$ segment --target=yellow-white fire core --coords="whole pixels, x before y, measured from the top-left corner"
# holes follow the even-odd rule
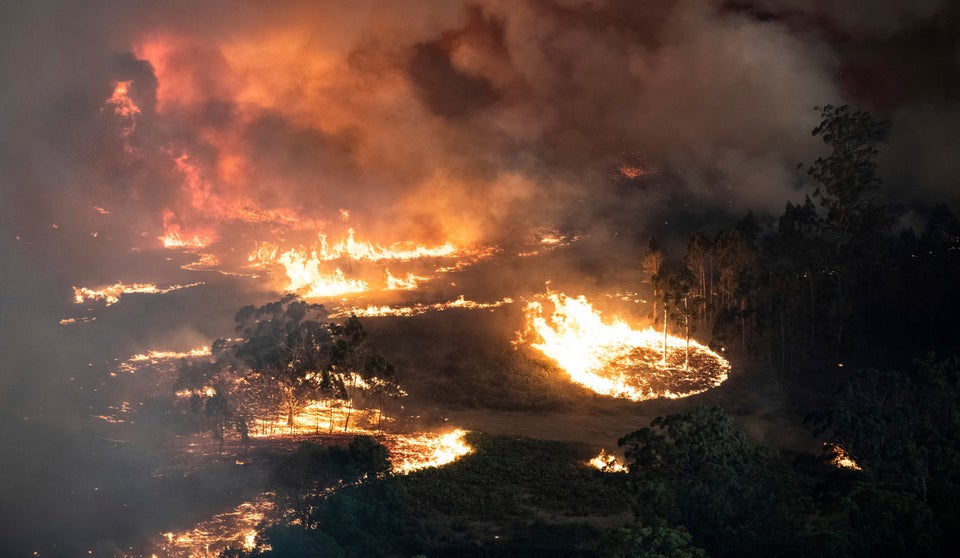
[[[575,298],[559,293],[549,293],[542,297],[553,307],[553,313],[548,315],[541,301],[530,302],[525,309],[526,325],[522,338],[532,340],[531,346],[555,361],[569,375],[571,380],[598,393],[638,401],[659,397],[676,398],[692,395],[719,385],[727,379],[730,365],[724,358],[696,341],[688,340],[648,328],[638,331],[617,316],[607,322],[582,295]]]

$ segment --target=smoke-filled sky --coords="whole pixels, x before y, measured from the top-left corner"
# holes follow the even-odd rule
[[[774,215],[807,188],[796,164],[811,162],[823,148],[809,132],[818,123],[817,105],[851,103],[892,121],[890,146],[882,156],[889,189],[902,203],[957,202],[960,161],[953,155],[960,127],[960,22],[956,5],[946,1],[688,0],[673,2],[622,0],[278,2],[19,2],[0,7],[0,170],[3,278],[0,318],[11,345],[36,347],[35,339],[56,334],[45,313],[73,285],[138,279],[166,261],[158,240],[165,232],[215,243],[219,258],[241,259],[262,240],[300,242],[323,231],[335,236],[352,227],[376,242],[495,244],[538,227],[608,235],[625,226],[646,232],[674,219],[705,226],[752,211]],[[3,387],[24,383],[24,361],[33,361],[32,349],[4,351]]]
[[[183,226],[216,227],[247,206],[330,222],[342,207],[388,228],[377,236],[473,240],[530,217],[552,223],[576,213],[590,214],[591,198],[604,199],[621,164],[671,176],[663,179],[676,196],[710,195],[706,203],[727,205],[736,210],[778,211],[796,188],[795,164],[810,161],[819,148],[807,133],[817,121],[814,105],[849,102],[872,109],[895,121],[894,145],[914,146],[930,190],[946,190],[957,169],[937,159],[957,117],[954,95],[960,55],[946,2],[808,2],[784,0],[749,3],[597,1],[485,2],[231,2],[202,4],[167,2],[24,3],[4,13],[4,180],[15,227],[56,218],[90,222],[90,206],[104,207],[133,231],[155,233],[167,211]],[[106,103],[117,81],[131,81],[129,96],[140,113],[124,117]]]
[[[953,154],[960,130],[960,37],[957,6],[947,2],[757,0],[753,2],[595,0],[432,2],[416,1],[348,2],[9,2],[1,9],[0,183],[2,187],[3,325],[8,332],[70,285],[127,280],[166,259],[155,255],[164,232],[218,244],[220,258],[243,259],[256,243],[267,239],[300,242],[323,231],[336,237],[352,226],[377,242],[491,244],[541,228],[608,234],[625,225],[646,232],[674,219],[707,226],[753,211],[777,215],[787,200],[799,200],[807,186],[796,165],[811,162],[823,148],[809,132],[818,121],[817,105],[847,103],[873,111],[893,124],[882,162],[890,197],[907,204],[957,201],[960,164]]]

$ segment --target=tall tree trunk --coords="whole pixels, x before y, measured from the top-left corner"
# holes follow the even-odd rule
[[[655,325],[658,318],[657,306],[658,296],[658,290],[654,281],[653,292],[653,320]]]
[[[384,402],[384,390],[385,389],[381,388],[380,393],[380,397],[378,411],[378,415],[377,428],[378,432],[382,432],[382,422]]]
[[[688,304],[686,296],[684,298],[684,306],[685,328],[685,338],[686,342],[685,353],[684,370],[688,369],[689,361],[690,338],[689,315],[687,304]]]
[[[746,354],[746,339],[745,316],[746,300],[743,298],[741,298],[740,303],[740,325],[741,333],[742,349]]]
[[[356,372],[351,372],[351,388],[349,394],[349,398],[347,412],[345,419],[343,432],[348,432],[348,427],[349,421],[351,417],[356,390]]]
[[[353,405],[352,398],[347,404],[347,411],[344,423],[343,432],[347,432],[349,423],[351,417]]]
[[[667,312],[666,303],[664,303],[664,307],[663,330],[663,352],[662,359],[663,363],[666,363],[667,353]]]
[[[815,342],[815,330],[816,322],[815,318],[816,314],[815,307],[814,283],[812,270],[808,276],[809,282],[810,304],[810,331],[809,350],[813,351]]]

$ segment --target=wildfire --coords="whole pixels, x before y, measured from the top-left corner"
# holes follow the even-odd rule
[[[192,271],[207,271],[216,269],[220,264],[219,258],[212,254],[200,253],[202,254],[197,254],[197,260],[183,265],[181,269]]]
[[[275,506],[270,494],[265,494],[249,502],[245,502],[230,511],[218,514],[188,530],[164,533],[154,544],[163,556],[201,558],[213,558],[230,548],[240,548],[248,552],[256,549],[257,528],[265,519],[274,517],[276,513]]]
[[[186,248],[195,249],[204,248],[216,241],[217,236],[214,230],[207,228],[197,228],[188,231],[175,222],[176,215],[168,210],[163,213],[163,220],[164,234],[159,237],[165,248]]]
[[[512,299],[508,297],[489,303],[483,303],[467,300],[461,294],[456,300],[431,304],[416,304],[409,306],[396,307],[371,305],[365,308],[352,308],[332,313],[328,316],[333,319],[342,318],[351,316],[364,317],[410,316],[423,314],[432,311],[441,311],[451,309],[490,309],[513,303]]]
[[[414,435],[396,435],[389,438],[386,443],[390,449],[391,461],[395,470],[402,473],[406,473],[430,467],[437,467],[448,464],[473,451],[463,438],[469,432],[460,428],[453,431],[441,434],[435,433],[426,433]]]
[[[129,138],[136,129],[136,118],[141,112],[139,108],[128,95],[132,81],[118,81],[114,83],[114,89],[110,98],[105,101],[105,105],[113,107],[113,111],[115,115],[121,118],[124,122],[120,129],[119,134],[125,141],[124,150],[128,152],[132,152],[133,148],[128,142]]]
[[[78,318],[64,318],[58,321],[60,325],[70,325],[88,323],[96,320],[96,317],[82,317]]]
[[[393,276],[387,269],[387,290],[415,290],[421,282],[428,281],[430,277],[417,276],[412,273],[408,273],[405,278],[400,278]]]
[[[618,168],[618,170],[623,177],[630,179],[634,179],[647,174],[646,170],[639,166],[625,164],[621,164]]]
[[[339,267],[331,273],[320,272],[315,254],[308,259],[293,250],[280,255],[279,261],[284,267],[290,282],[286,290],[297,293],[306,298],[319,298],[334,297],[346,294],[363,292],[368,290],[368,284],[363,280],[347,278]]]
[[[627,472],[627,467],[621,463],[615,455],[607,454],[604,449],[601,449],[600,453],[595,457],[591,459],[587,462],[588,465],[604,472]]]
[[[165,294],[177,290],[203,285],[203,282],[180,285],[173,285],[161,288],[154,284],[146,283],[140,283],[126,284],[121,281],[113,285],[100,287],[95,289],[74,286],[74,303],[79,304],[102,300],[107,307],[117,303],[124,294],[138,293],[145,294]]]
[[[319,236],[320,246],[317,253],[320,260],[327,261],[342,259],[378,261],[383,260],[394,260],[405,261],[415,259],[435,257],[448,257],[453,255],[457,252],[457,248],[449,243],[436,247],[429,248],[411,243],[396,243],[388,247],[384,247],[370,242],[356,240],[354,228],[349,228],[347,237],[331,247],[328,243],[325,234]]]
[[[165,360],[202,357],[211,355],[210,347],[205,346],[181,352],[177,351],[164,351],[150,350],[147,352],[134,355],[129,358],[126,362],[143,362],[147,361],[154,362]]]
[[[212,354],[208,346],[204,346],[184,351],[147,350],[147,352],[133,355],[118,365],[118,372],[127,372],[132,374],[144,367],[154,367],[162,364],[165,365],[173,363],[182,359],[196,359],[208,357]]]
[[[179,398],[189,398],[195,395],[208,397],[212,397],[216,394],[216,390],[211,386],[205,386],[197,390],[186,389],[175,392],[175,396]]]
[[[280,410],[264,416],[255,417],[251,422],[249,436],[257,438],[265,438],[288,435],[306,435],[330,433],[375,434],[381,425],[392,420],[376,409],[356,408],[351,401],[333,400],[314,400],[306,403],[293,412]]]
[[[354,262],[420,262],[457,256],[475,256],[476,251],[459,249],[451,243],[430,247],[410,242],[399,242],[386,246],[367,241],[358,240],[355,230],[350,228],[346,237],[332,245],[325,234],[319,234],[315,246],[285,249],[270,242],[257,243],[247,259],[252,267],[282,266],[287,278],[286,291],[294,292],[306,298],[318,298],[333,297],[373,290],[412,290],[433,278],[411,272],[395,275],[387,268],[377,272],[384,279],[374,278],[370,272],[363,274],[363,278],[347,277],[343,270],[348,265],[353,267]]]
[[[824,446],[829,449],[829,450],[832,455],[831,463],[836,467],[855,471],[861,471],[862,469],[848,452],[843,447],[838,444],[829,444],[825,443]]]
[[[548,293],[546,297],[554,307],[554,314],[545,318],[543,303],[535,301],[527,304],[525,337],[535,339],[530,345],[557,362],[570,376],[571,380],[602,394],[626,398],[636,401],[660,397],[677,398],[699,393],[725,382],[730,366],[727,361],[704,345],[690,339],[688,352],[686,339],[667,335],[651,328],[635,330],[619,317],[605,324],[600,313],[582,296],[573,298],[557,293]],[[689,364],[684,358],[689,353]]]

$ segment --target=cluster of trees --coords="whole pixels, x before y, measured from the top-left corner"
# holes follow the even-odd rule
[[[810,429],[844,444],[857,458],[859,469],[841,468],[828,448],[820,456],[752,444],[721,408],[705,406],[661,417],[620,439],[629,469],[627,473],[602,472],[585,465],[590,449],[574,444],[505,436],[469,435],[476,452],[446,467],[393,476],[385,448],[369,437],[358,437],[347,447],[304,444],[295,452],[274,458],[272,486],[280,509],[290,510],[284,520],[261,531],[259,551],[228,550],[225,556],[420,556],[440,557],[499,556],[702,558],[708,556],[955,556],[960,550],[960,481],[956,477],[960,459],[960,361],[926,359],[904,373],[867,371],[851,376],[811,419]]]
[[[611,528],[608,523],[619,524],[630,503],[625,494],[626,476],[604,474],[585,465],[591,449],[560,442],[471,433],[468,441],[476,450],[470,455],[445,467],[396,476],[380,465],[381,446],[369,438],[358,437],[348,448],[322,447],[307,443],[292,454],[275,458],[272,488],[282,509],[292,510],[284,520],[261,531],[258,549],[246,554],[238,550],[226,550],[225,556],[426,557],[611,556],[607,549],[628,549],[639,540],[646,544],[660,544],[673,531],[665,527],[651,534],[631,527]]]
[[[955,474],[960,462],[960,361],[927,359],[904,373],[867,371],[851,377],[811,420],[810,429],[844,444],[857,458],[859,470],[838,467],[830,450],[816,456],[752,444],[721,408],[704,406],[654,419],[649,426],[627,434],[620,441],[630,472],[604,473],[586,465],[589,449],[575,444],[505,436],[469,435],[476,452],[449,466],[402,475],[391,475],[385,449],[370,438],[358,437],[347,447],[304,444],[294,453],[275,457],[272,487],[287,518],[261,531],[259,551],[227,551],[226,556],[499,556],[702,558],[708,556],[952,556],[960,552],[960,483]]]
[[[188,395],[188,406],[192,416],[198,417],[221,443],[231,429],[245,442],[256,418],[274,419],[284,414],[287,427],[293,429],[295,416],[311,401],[326,400],[331,410],[330,430],[333,426],[332,410],[338,405],[345,410],[342,430],[347,432],[355,401],[362,396],[376,401],[381,420],[385,398],[402,395],[395,367],[372,350],[365,331],[357,317],[348,318],[343,324],[327,322],[324,307],[318,304],[309,304],[291,295],[259,307],[248,306],[239,310],[235,318],[238,339],[219,339],[212,344],[212,359],[199,362],[185,362],[180,366],[174,388],[177,392]]]
[[[762,223],[750,212],[734,227],[711,235],[698,230],[691,235],[682,258],[671,260],[656,236],[650,240],[642,264],[654,287],[654,319],[665,319],[679,331],[701,328],[712,334],[716,344],[776,363],[782,369],[791,369],[817,360],[841,362],[849,356],[883,348],[887,356],[920,354],[933,348],[956,350],[958,326],[955,318],[960,302],[954,285],[960,284],[960,222],[943,204],[932,209],[922,227],[896,230],[903,209],[880,201],[877,188],[882,184],[875,159],[884,136],[885,125],[867,113],[844,107],[827,106],[822,109],[822,123],[812,131],[827,144],[830,152],[805,169],[818,187],[799,204],[788,202],[784,212],[774,223]]]
[[[779,451],[749,443],[725,413],[717,407],[699,407],[687,412],[662,417],[619,440],[629,464],[630,489],[637,529],[667,528],[689,533],[692,544],[713,556],[827,555],[834,556],[951,556],[960,551],[957,526],[960,519],[960,485],[955,474],[960,466],[960,422],[960,361],[929,359],[918,363],[908,373],[865,371],[852,376],[842,384],[833,400],[811,416],[810,429],[842,444],[857,458],[858,470],[838,467],[835,452],[828,449],[820,456]]]

